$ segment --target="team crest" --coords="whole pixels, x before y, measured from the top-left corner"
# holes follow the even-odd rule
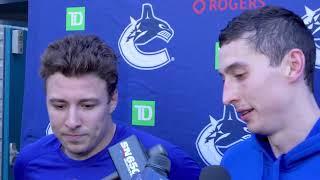
[[[313,10],[306,6],[305,5],[305,9],[306,13],[302,18],[304,22],[311,31],[314,37],[315,44],[317,49],[316,54],[317,54],[316,63],[316,68],[319,69],[320,69],[320,16],[320,8]]]
[[[121,35],[118,44],[119,49],[122,56],[125,61],[131,66],[138,69],[145,70],[150,70],[159,68],[167,64],[171,61],[167,48],[162,49],[154,51],[149,50],[147,51],[142,48],[153,40],[157,38],[167,43],[170,41],[174,34],[174,31],[167,22],[155,16],[152,5],[148,3],[144,3],[142,7],[141,18],[136,20],[132,17],[130,17],[130,23],[125,29]]]
[[[196,141],[196,145],[198,153],[203,161],[208,165],[216,165],[220,164],[222,157],[227,149],[236,144],[250,137],[250,133],[247,129],[246,125],[238,116],[233,105],[229,105],[224,107],[224,111],[222,119],[217,120],[212,117],[209,114],[210,122],[207,126],[206,125],[200,133]]]

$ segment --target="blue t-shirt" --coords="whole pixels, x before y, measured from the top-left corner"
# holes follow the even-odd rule
[[[250,138],[234,146],[227,151],[222,160],[221,165],[228,170],[233,180],[244,180],[242,179],[251,180],[299,180],[303,179],[310,180],[320,180],[320,119],[318,121],[310,132],[306,139],[291,150],[288,153],[284,154],[277,158],[274,155],[272,151],[267,137],[258,135],[254,135]]]
[[[21,151],[16,160],[14,168],[15,180],[42,179],[48,180],[52,179],[57,180],[57,179],[72,180],[89,180],[101,179],[116,171],[115,167],[108,152],[108,148],[131,135],[136,135],[145,148],[148,149],[157,144],[162,144],[168,153],[169,158],[171,161],[171,167],[169,177],[169,179],[176,180],[198,179],[200,172],[199,165],[193,160],[183,151],[178,147],[171,144],[166,141],[130,127],[121,125],[117,125],[115,134],[109,145],[97,154],[85,160],[74,160],[69,158],[61,149],[61,144],[57,138],[53,135],[46,136],[27,146]]]

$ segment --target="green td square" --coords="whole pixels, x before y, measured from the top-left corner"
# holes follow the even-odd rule
[[[219,54],[220,46],[219,42],[216,42],[215,45],[215,70],[218,70],[219,68]]]
[[[147,126],[155,126],[155,101],[143,101],[133,100],[132,103],[132,125]]]
[[[71,8],[67,8],[66,13],[66,31],[71,31],[84,30],[85,28],[85,7],[69,7]]]

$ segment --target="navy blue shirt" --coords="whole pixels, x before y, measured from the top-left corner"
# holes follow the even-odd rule
[[[53,135],[46,136],[35,142],[27,146],[21,151],[16,160],[14,170],[15,180],[40,179],[44,179],[48,180],[52,179],[79,180],[89,180],[101,179],[116,171],[115,167],[108,152],[108,148],[133,134],[136,135],[145,148],[148,149],[157,144],[162,144],[168,153],[169,158],[171,161],[171,167],[169,177],[169,179],[176,180],[185,179],[198,179],[200,171],[198,164],[193,160],[183,151],[178,147],[166,141],[130,127],[121,125],[117,125],[115,134],[112,140],[107,147],[95,155],[85,160],[74,160],[69,158],[61,149],[61,144],[57,138]]]

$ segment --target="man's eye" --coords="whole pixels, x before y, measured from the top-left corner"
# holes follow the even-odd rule
[[[95,106],[95,104],[82,104],[81,107],[85,109],[93,109]]]
[[[53,104],[53,107],[58,110],[63,110],[65,107],[65,105],[55,104]]]
[[[247,73],[240,73],[242,74],[237,74],[236,73],[235,78],[239,80],[243,80],[245,78],[246,74]]]

